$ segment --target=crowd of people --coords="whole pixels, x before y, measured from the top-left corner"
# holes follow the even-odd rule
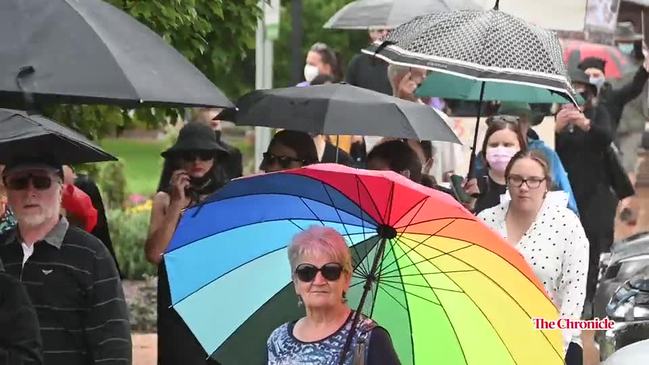
[[[626,138],[615,133],[628,108],[624,107],[646,89],[649,65],[642,61],[632,81],[618,89],[605,82],[603,60],[590,58],[569,73],[574,87],[586,102],[581,109],[568,103],[554,107],[556,141],[554,149],[542,142],[532,128],[545,118],[528,104],[502,102],[486,120],[487,131],[470,178],[460,186],[447,184],[458,170],[455,146],[435,142],[366,136],[333,137],[283,129],[274,134],[258,170],[269,173],[327,162],[377,170],[389,170],[456,198],[523,254],[563,317],[574,319],[592,317],[588,309],[597,283],[599,254],[606,251],[613,241],[613,226],[618,202],[634,195],[623,183],[634,172],[628,146],[624,151],[626,160],[620,168],[613,141]],[[131,347],[128,315],[99,193],[90,179],[75,176],[72,170],[42,156],[37,159],[18,158],[3,169],[0,214],[0,330],[0,356],[38,364],[130,364]],[[184,210],[199,203],[233,179],[242,175],[240,152],[222,140],[216,110],[200,110],[196,120],[183,126],[174,145],[162,153],[165,163],[153,203],[149,230],[144,249],[145,258],[159,268],[158,295],[158,363],[164,365],[213,363],[171,305],[170,291],[162,258]],[[287,251],[298,301],[305,308],[306,317],[287,323],[268,334],[268,363],[335,363],[349,333],[354,312],[345,301],[352,274],[351,256],[342,236],[331,228],[311,228],[294,237]],[[360,53],[352,59],[344,76],[335,51],[323,43],[315,43],[308,52],[301,87],[342,81],[441,109],[452,115],[453,101],[416,97],[415,90],[428,74],[426,70],[392,65]],[[389,333],[369,317],[361,316],[344,363],[355,363],[361,355],[366,364],[399,364]],[[567,364],[581,364],[581,343],[579,331],[563,332]],[[370,30],[372,41],[385,35],[386,30]],[[5,326],[16,326],[15,336],[3,336]]]

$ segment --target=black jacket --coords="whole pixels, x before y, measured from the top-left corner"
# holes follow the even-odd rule
[[[37,316],[24,288],[20,282],[4,272],[2,261],[0,261],[0,365],[42,365],[42,345]]]
[[[645,84],[649,78],[649,74],[642,65],[640,66],[631,82],[624,86],[618,89],[614,89],[609,83],[605,84],[600,91],[598,99],[600,104],[606,106],[612,125],[612,131],[615,132],[619,123],[624,107],[627,103],[639,96],[642,92]]]
[[[388,65],[385,61],[365,54],[358,54],[353,57],[348,66],[346,76],[346,82],[352,85],[364,88],[383,93],[388,95],[392,95],[392,88],[388,79],[387,73]]]

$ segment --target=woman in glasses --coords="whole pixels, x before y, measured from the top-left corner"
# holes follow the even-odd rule
[[[180,130],[178,138],[173,146],[160,154],[175,167],[167,187],[154,196],[148,236],[145,245],[145,252],[147,260],[158,266],[158,364],[163,365],[169,364],[202,365],[206,364],[207,355],[176,312],[171,307],[170,293],[162,256],[173,235],[182,213],[187,207],[199,203],[225,183],[224,173],[218,164],[220,156],[228,153],[217,141],[214,133],[210,127],[202,123],[193,122],[187,124]]]
[[[526,140],[518,124],[518,117],[507,115],[496,115],[487,119],[488,127],[479,156],[485,162],[486,170],[478,173],[476,179],[469,180],[465,187],[466,192],[477,197],[473,206],[474,212],[477,214],[486,209],[499,204],[501,195],[506,192],[505,169],[512,157],[518,152],[527,148]]]
[[[295,236],[288,248],[288,254],[298,305],[305,308],[306,316],[298,320],[284,324],[273,331],[267,342],[268,358],[268,365],[293,364],[339,364],[343,355],[345,364],[390,365],[400,364],[389,335],[386,330],[380,327],[373,320],[361,315],[353,332],[351,326],[355,314],[347,303],[346,294],[349,289],[353,270],[350,252],[343,237],[336,230],[327,227],[313,226]],[[350,345],[346,347],[346,342],[351,333],[352,339]]]
[[[307,166],[318,162],[318,157],[315,145],[310,135],[306,133],[292,130],[283,130],[276,133],[273,137],[270,143],[267,151],[263,155],[263,159],[259,168],[266,173],[279,171]]]
[[[588,267],[588,241],[578,217],[567,207],[568,195],[562,191],[550,191],[552,184],[549,164],[542,152],[535,150],[518,152],[511,160],[506,168],[505,177],[510,198],[496,206],[483,211],[478,215],[489,226],[503,237],[522,254],[544,286],[550,298],[559,310],[562,318],[577,320],[581,317],[585,296]],[[570,348],[567,365],[573,364],[573,355],[581,356],[580,334],[579,330],[563,330],[564,350]],[[582,364],[578,359],[574,364]]]

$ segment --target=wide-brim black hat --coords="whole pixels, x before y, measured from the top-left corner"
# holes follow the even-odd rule
[[[197,122],[192,122],[185,125],[180,131],[177,139],[174,145],[161,153],[161,157],[168,158],[177,155],[183,152],[196,151],[212,151],[215,153],[215,157],[220,154],[228,155],[229,151],[217,141],[215,132],[210,127],[205,124]]]

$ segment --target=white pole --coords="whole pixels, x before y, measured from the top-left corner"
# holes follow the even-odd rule
[[[260,1],[259,5],[263,10],[264,13],[263,18],[258,20],[258,25],[256,33],[256,70],[255,89],[269,89],[273,87],[273,40],[268,38],[268,19],[279,21],[279,1],[274,1],[269,5],[264,1]],[[264,127],[255,127],[255,171],[257,171],[262,159],[262,155],[266,150],[271,139],[271,129]],[[278,24],[273,25],[278,27]]]

